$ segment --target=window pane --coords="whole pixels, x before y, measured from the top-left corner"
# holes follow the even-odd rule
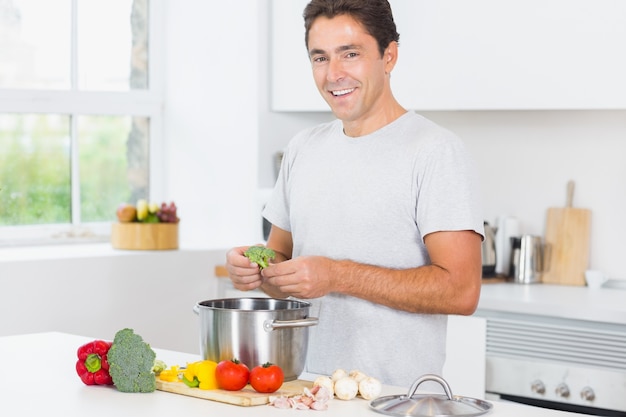
[[[22,115],[0,114],[0,225],[21,225],[69,223],[71,217],[70,160],[69,117],[57,115]]]
[[[115,91],[126,91],[130,89],[147,89],[148,39],[148,0],[110,0],[96,2],[92,0],[78,0],[78,19],[78,87],[82,90]]]
[[[12,0],[10,1],[0,1],[0,88],[25,89],[69,89],[71,77],[71,0]]]
[[[113,221],[116,217],[115,213],[117,206],[122,202],[134,203],[138,198],[147,198],[148,182],[148,133],[149,119],[141,117],[119,116],[78,116],[79,159],[81,183],[80,189],[81,199],[81,222]]]

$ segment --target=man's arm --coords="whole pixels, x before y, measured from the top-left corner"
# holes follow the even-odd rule
[[[272,265],[263,271],[263,289],[271,296],[281,296],[292,295],[299,298],[316,298],[332,292],[342,293],[367,300],[396,309],[412,312],[469,315],[475,311],[479,298],[482,272],[481,249],[481,236],[473,231],[434,232],[425,237],[425,242],[432,264],[415,268],[399,270],[361,264],[345,260],[333,260],[323,257],[300,257]],[[288,232],[282,231],[274,236],[278,239],[268,241],[268,246],[279,252],[292,249],[291,236]],[[281,232],[287,233],[290,239],[285,239]]]

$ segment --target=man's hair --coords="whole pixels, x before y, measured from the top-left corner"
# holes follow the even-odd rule
[[[390,5],[387,0],[311,0],[304,10],[303,14],[305,26],[305,44],[308,50],[309,31],[316,18],[323,16],[329,19],[341,15],[349,15],[362,24],[367,32],[376,39],[379,49],[380,55],[383,55],[390,42],[394,41],[399,42],[399,38]]]

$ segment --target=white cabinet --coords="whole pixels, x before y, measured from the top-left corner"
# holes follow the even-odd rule
[[[400,36],[400,59],[391,77],[395,97],[406,107],[417,110],[571,109],[626,109],[626,1],[618,0],[390,0]],[[304,29],[302,12],[308,0],[273,0],[271,15],[271,108],[275,111],[328,111],[328,107],[319,95],[314,85],[304,43]]]
[[[313,79],[304,38],[305,31],[302,15],[304,9],[309,0],[272,0],[270,15],[270,59],[271,109],[275,111],[329,111],[328,107],[316,89]]]
[[[103,243],[94,245],[75,245],[34,248],[2,248],[5,259],[0,259],[0,294],[6,295],[0,304],[0,336],[53,331],[111,339],[120,328],[131,327],[154,346],[191,353],[199,352],[198,316],[191,310],[197,302],[218,297],[217,284],[209,278],[208,270],[225,259],[225,250],[123,251],[118,251]]]
[[[485,399],[486,375],[486,318],[474,316],[461,316],[449,315],[448,319],[446,351],[446,360],[443,370],[442,375],[451,387],[453,393],[464,396]]]

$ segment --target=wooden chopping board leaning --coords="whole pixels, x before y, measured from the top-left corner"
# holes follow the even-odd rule
[[[574,181],[569,181],[567,187],[567,199],[565,207],[549,208],[547,212],[545,239],[548,249],[548,265],[542,276],[543,283],[584,286],[585,282],[584,272],[588,269],[590,242],[591,216],[591,210],[573,207]]]

